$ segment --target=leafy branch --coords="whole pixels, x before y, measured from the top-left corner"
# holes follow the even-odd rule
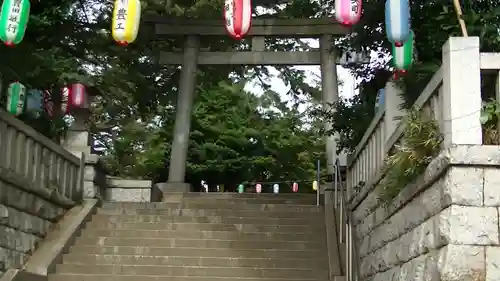
[[[407,111],[407,115],[402,118],[402,124],[405,128],[400,143],[395,146],[393,152],[387,159],[384,167],[386,174],[379,184],[380,200],[385,204],[390,203],[406,186],[414,181],[419,175],[423,173],[430,162],[439,153],[441,143],[443,139],[436,121],[425,115],[416,106]]]

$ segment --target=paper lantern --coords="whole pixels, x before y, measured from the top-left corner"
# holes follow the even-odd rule
[[[385,16],[386,34],[389,41],[398,47],[402,46],[404,42],[408,40],[410,36],[410,7],[409,0],[386,0],[385,7]]]
[[[40,116],[40,112],[43,111],[43,102],[42,104],[43,96],[42,90],[32,89],[28,91],[26,99],[26,111],[38,117]]]
[[[243,38],[243,36],[247,34],[251,26],[252,14],[252,9],[251,0],[225,0],[224,9],[225,27],[230,36],[238,40]]]
[[[245,185],[242,184],[238,185],[238,193],[244,193],[244,186]]]
[[[299,186],[297,182],[294,182],[292,186],[292,192],[296,193],[297,191],[298,193]]]
[[[88,109],[90,105],[88,94],[84,85],[80,83],[74,83],[67,87],[69,89],[68,93],[68,97],[70,110],[77,109]]]
[[[112,18],[112,36],[115,41],[120,45],[125,46],[135,41],[137,37],[140,23],[141,11],[141,4],[139,0],[115,0],[114,4],[114,8]]]
[[[408,69],[412,66],[413,62],[413,47],[414,37],[413,32],[410,32],[410,36],[408,40],[400,47],[398,47],[393,44],[392,49],[392,61],[397,73],[406,73]]]
[[[279,184],[274,184],[273,187],[273,192],[274,194],[278,194],[279,192]]]
[[[315,179],[315,181],[313,181],[312,186],[313,190],[316,191],[318,190],[318,183]]]
[[[361,16],[362,6],[362,0],[335,0],[335,17],[338,22],[345,25],[351,26],[359,22]]]
[[[6,109],[7,111],[15,116],[17,116],[23,113],[26,99],[26,87],[22,84],[18,82],[14,82],[9,85],[7,93],[7,100]]]
[[[262,191],[262,185],[260,184],[256,184],[256,191],[257,193],[261,193]]]
[[[28,21],[29,17],[30,8],[30,4],[29,0],[4,0],[1,7],[0,18],[0,40],[2,40],[6,46],[13,46],[19,44],[22,40],[24,36]]]

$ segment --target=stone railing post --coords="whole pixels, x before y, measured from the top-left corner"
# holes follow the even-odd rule
[[[85,155],[85,167],[83,179],[83,198],[101,198],[104,196],[107,183],[106,173],[104,167],[99,159],[99,155],[92,154],[92,149],[91,136],[87,126],[87,122],[90,116],[90,111],[87,109],[81,109],[73,112],[74,122],[70,127],[63,142],[63,147],[70,152],[80,158],[83,152]]]
[[[402,110],[402,106],[403,100],[401,96],[402,92],[400,88],[399,88],[394,81],[391,80],[386,83],[384,100],[385,114],[384,118],[385,142],[387,142],[391,137],[396,130],[400,122],[399,118],[405,115],[404,110]],[[388,146],[385,144],[384,148]]]
[[[479,41],[479,37],[450,37],[443,47],[442,51],[443,61],[442,65],[443,69],[442,103],[443,121],[443,131],[444,139],[443,144],[444,148],[449,148],[454,145],[482,145],[482,128],[480,122],[480,115],[482,103],[481,94],[480,58]]]

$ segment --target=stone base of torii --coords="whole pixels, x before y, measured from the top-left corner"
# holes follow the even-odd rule
[[[157,185],[164,192],[190,192],[190,185],[185,182],[185,175],[193,101],[195,92],[197,65],[320,65],[322,81],[322,101],[324,106],[337,101],[339,97],[338,82],[336,65],[340,62],[332,39],[336,36],[342,36],[349,33],[349,29],[330,18],[310,19],[253,19],[250,31],[245,37],[251,39],[251,51],[243,51],[225,52],[200,50],[200,37],[207,36],[228,36],[222,19],[216,20],[170,19],[158,16],[149,16],[144,22],[153,23],[158,37],[181,37],[185,38],[184,48],[178,52],[162,52],[159,59],[159,63],[174,65],[182,65],[177,104],[168,182]],[[265,45],[265,37],[296,38],[320,38],[320,47],[316,50],[306,51],[278,52],[266,50]],[[336,139],[332,136],[327,138],[326,147],[328,171],[332,173],[336,156]],[[325,123],[325,130],[331,129],[331,124]]]

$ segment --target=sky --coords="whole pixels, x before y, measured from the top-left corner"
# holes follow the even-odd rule
[[[339,81],[343,82],[339,89],[340,97],[348,98],[353,96],[357,93],[355,79],[353,75],[346,69],[341,66],[337,65],[337,74]],[[268,67],[272,76],[268,78],[272,85],[271,89],[281,95],[283,100],[289,100],[290,98],[287,94],[289,89],[282,80],[278,78],[279,72],[273,67]],[[294,68],[306,71],[307,82],[314,86],[315,81],[320,81],[321,74],[319,65],[315,66],[295,66]],[[259,95],[263,90],[258,86],[258,82],[254,80],[249,82],[245,89],[257,95]],[[304,42],[314,48],[319,48],[319,40],[315,39],[305,39]]]

